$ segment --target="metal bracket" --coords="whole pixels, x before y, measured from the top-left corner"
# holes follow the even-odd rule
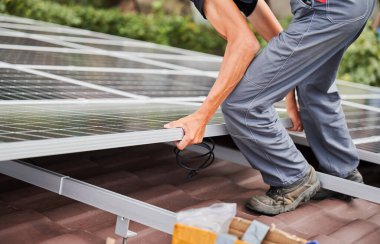
[[[126,240],[128,238],[133,237],[137,235],[138,234],[134,232],[129,230],[129,225],[130,221],[128,218],[117,216],[116,222],[115,233],[116,234],[122,237]]]

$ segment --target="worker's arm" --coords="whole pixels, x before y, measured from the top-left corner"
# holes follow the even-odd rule
[[[233,90],[238,83],[242,78],[248,66],[260,48],[258,41],[249,27],[245,19],[235,4],[232,0],[206,0],[203,9],[208,20],[221,36],[227,40],[227,45],[219,74],[205,101],[196,112],[178,120],[166,124],[164,128],[170,128],[181,127],[185,134],[181,141],[176,143],[179,150],[183,150],[186,146],[193,144],[200,143],[203,138],[206,126],[209,121],[222,103]]]

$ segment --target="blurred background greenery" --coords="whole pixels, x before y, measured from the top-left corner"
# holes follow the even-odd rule
[[[219,55],[222,55],[226,44],[209,25],[201,23],[194,17],[190,1],[186,0],[69,0],[0,0],[0,12],[3,13],[65,25],[147,41]],[[380,86],[380,43],[375,31],[368,23],[361,36],[348,50],[342,62],[338,75],[341,79],[378,86]],[[271,6],[285,28],[290,21],[289,11],[278,5],[279,1],[271,1]],[[260,43],[265,47],[265,42],[259,38]]]

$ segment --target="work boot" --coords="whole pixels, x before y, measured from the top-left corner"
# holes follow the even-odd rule
[[[321,188],[312,198],[314,200],[321,200],[334,197],[345,201],[350,201],[354,198],[351,196],[347,195],[330,190],[324,189]],[[360,172],[356,169],[350,173],[345,179],[360,183],[364,183],[363,178]]]
[[[320,184],[315,171],[311,165],[305,177],[297,181],[291,185],[283,187],[272,187],[272,185],[265,195],[261,195],[255,196],[249,199],[246,205],[249,209],[265,214],[270,215],[274,215],[293,210],[298,206],[307,201],[320,189]]]

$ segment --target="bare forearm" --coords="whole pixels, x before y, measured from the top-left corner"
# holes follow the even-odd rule
[[[225,53],[220,72],[218,77],[210,91],[206,99],[198,111],[200,113],[205,116],[206,116],[207,120],[211,119],[212,115],[216,112],[218,108],[233,90],[239,82],[243,76],[248,66],[252,60],[259,49],[259,44],[256,38],[252,38],[249,44],[246,40],[238,41],[240,40],[235,40],[228,42]]]

